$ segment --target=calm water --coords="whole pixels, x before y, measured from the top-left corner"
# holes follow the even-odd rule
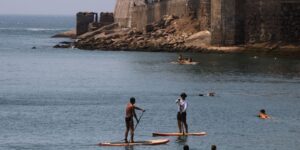
[[[140,150],[181,150],[183,144],[188,144],[192,150],[208,150],[213,143],[223,150],[299,150],[300,135],[300,60],[270,56],[232,55],[208,54],[185,54],[202,63],[192,66],[177,65],[169,63],[177,58],[177,53],[119,52],[85,51],[74,49],[53,49],[52,46],[62,39],[54,39],[48,38],[57,32],[72,28],[74,18],[70,17],[8,16],[0,16],[0,149],[7,150],[20,150],[24,149],[37,150],[77,149]],[[136,140],[143,140],[152,139],[151,132],[172,132],[177,131],[175,98],[184,90],[188,95],[187,99],[189,103],[188,120],[190,131],[206,131],[209,136],[201,137],[188,137],[184,142],[176,142],[177,137],[170,137],[170,143],[162,146],[140,146],[129,148],[120,147],[106,148],[95,146],[102,141],[118,141],[123,139],[124,129],[124,108],[130,97],[134,95],[137,99],[137,105],[147,110],[142,119],[136,131]],[[256,117],[258,111],[262,108],[266,109],[273,119],[263,121]],[[211,91],[216,92],[216,97],[198,97],[198,93],[206,93]],[[38,49],[31,49],[34,45]]]

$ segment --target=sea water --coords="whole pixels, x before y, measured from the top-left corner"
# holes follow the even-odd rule
[[[74,27],[75,17],[37,16],[0,16],[0,150],[20,150],[24,149],[37,150],[77,149],[140,150],[181,150],[184,144],[188,144],[192,150],[209,150],[214,143],[220,150],[299,150],[300,135],[300,60],[295,58],[289,58],[277,56],[262,56],[230,54],[207,54],[187,53],[183,55],[201,63],[194,65],[181,65],[170,63],[178,58],[178,53],[164,53],[108,51],[87,51],[75,49],[53,49],[52,46],[65,39],[50,39],[54,34]],[[124,123],[125,107],[131,97],[135,97],[137,101],[136,105],[146,110],[135,132],[135,140],[146,140],[160,138],[151,136],[153,132],[174,132],[178,131],[176,118],[177,108],[175,101],[181,93],[186,91],[188,104],[187,120],[190,132],[206,131],[209,135],[201,137],[190,137],[179,139],[175,137],[166,137],[171,140],[167,145],[124,147],[98,147],[97,143],[107,141],[123,141],[125,127]],[[261,120],[256,117],[260,109],[265,109],[272,119],[266,120]],[[209,92],[216,92],[215,97],[197,96]],[[142,113],[137,111],[138,117]]]

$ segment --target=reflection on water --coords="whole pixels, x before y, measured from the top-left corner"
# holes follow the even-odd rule
[[[182,145],[186,145],[188,138],[188,136],[178,136],[176,140],[176,141],[178,144],[184,146]]]
[[[125,146],[125,150],[134,150],[134,146]]]

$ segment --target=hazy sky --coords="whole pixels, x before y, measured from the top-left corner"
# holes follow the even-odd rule
[[[34,14],[41,15],[73,15],[80,11],[93,11],[97,12],[108,11],[113,11],[115,3],[116,0],[0,0],[0,15],[3,14],[19,14],[30,15]]]

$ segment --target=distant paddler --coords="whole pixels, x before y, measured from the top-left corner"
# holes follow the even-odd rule
[[[191,57],[187,58],[184,58],[180,53],[179,57],[178,55],[177,64],[190,65],[195,65],[199,63],[200,62],[194,62],[192,58]]]
[[[177,99],[176,102],[178,106],[177,121],[178,123],[179,133],[188,133],[188,126],[186,120],[187,115],[186,111],[187,111],[188,104],[186,100],[187,95],[185,94],[187,93],[183,93],[179,96],[181,97]]]
[[[134,132],[135,128],[134,127],[134,123],[133,118],[135,118],[138,124],[140,120],[138,119],[136,114],[135,111],[136,110],[142,110],[140,111],[145,112],[145,110],[140,108],[136,106],[135,105],[135,99],[133,96],[131,99],[130,97],[130,102],[127,104],[126,109],[125,123],[126,123],[125,139],[124,139],[127,144],[128,142],[128,138],[127,140],[129,129],[131,134],[131,138],[130,142],[133,143],[134,143]]]
[[[180,62],[182,62],[184,59],[182,55],[183,54],[179,54],[177,61]]]

